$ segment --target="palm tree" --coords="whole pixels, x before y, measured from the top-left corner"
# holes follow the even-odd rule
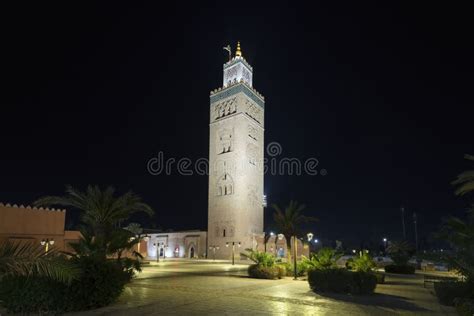
[[[457,185],[458,187],[455,192],[457,195],[462,196],[468,193],[473,192],[474,192],[474,170],[467,170],[458,175],[456,180],[452,182],[453,185]],[[467,155],[463,156],[468,160],[474,161],[474,156],[465,154]]]
[[[42,246],[29,242],[13,242],[6,240],[0,244],[0,281],[3,277],[10,276],[30,276],[34,275],[46,277],[56,281],[68,283],[77,278],[80,271],[70,262],[61,257],[54,248],[46,252]]]
[[[388,246],[386,250],[390,257],[395,263],[396,264],[401,265],[405,265],[413,254],[415,253],[415,249],[409,242],[405,241],[392,241]]]
[[[311,217],[303,215],[302,212],[306,207],[306,206],[295,201],[290,201],[289,205],[283,211],[278,205],[274,204],[272,206],[276,212],[273,215],[274,221],[280,233],[284,234],[287,244],[287,250],[288,262],[291,262],[291,249],[294,249],[291,245],[291,238],[294,238],[295,245],[297,236],[301,233],[301,225],[305,223],[318,220],[314,217]],[[297,267],[296,264],[296,253],[294,257],[294,261],[295,279],[296,277],[296,271]]]
[[[107,244],[110,240],[114,231],[121,223],[129,218],[134,212],[145,212],[150,215],[154,213],[150,206],[143,202],[139,196],[131,192],[128,192],[121,196],[115,196],[115,190],[110,186],[103,191],[97,186],[88,186],[84,193],[70,186],[67,186],[65,196],[46,196],[34,202],[34,206],[47,206],[58,205],[75,208],[83,211],[81,219],[91,230],[98,248],[98,251],[104,258],[107,253]]]

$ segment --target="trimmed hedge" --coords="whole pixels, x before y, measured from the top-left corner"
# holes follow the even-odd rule
[[[465,282],[459,282],[450,281],[446,282],[434,282],[434,289],[440,303],[444,305],[453,306],[455,305],[455,298],[467,298],[473,295],[474,293],[472,286]]]
[[[377,284],[384,284],[385,282],[385,275],[384,273],[376,272],[373,274],[376,276],[377,280]]]
[[[328,292],[339,293],[362,294],[370,294],[374,292],[377,284],[377,278],[373,273],[349,271],[343,268],[335,268],[331,269],[315,269],[308,271],[308,281],[311,289],[315,292]]]
[[[470,316],[474,315],[474,298],[469,299],[465,298],[458,298],[454,300],[456,310],[459,316]]]
[[[116,300],[122,292],[126,283],[130,280],[131,275],[121,264],[115,261],[94,260],[88,257],[83,257],[77,260],[77,263],[81,269],[81,277],[68,285],[43,277],[35,277],[11,276],[3,278],[0,283],[0,304],[4,306],[9,312],[26,314],[31,313],[51,313],[56,314],[71,311],[77,311],[84,310],[106,306]]]
[[[415,272],[415,266],[409,265],[401,265],[391,264],[393,265],[389,265],[385,266],[385,272],[389,273],[402,274],[414,274]]]
[[[264,279],[281,279],[286,273],[286,271],[284,267],[276,265],[271,267],[267,267],[255,264],[249,266],[248,271],[249,276],[253,278]]]

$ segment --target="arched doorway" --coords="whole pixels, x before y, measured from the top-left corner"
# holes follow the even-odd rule
[[[164,250],[162,246],[160,249],[160,257],[163,257],[164,253]]]
[[[189,253],[190,258],[194,258],[195,254],[195,250],[193,245],[192,247],[191,245]]]
[[[285,254],[284,255],[284,250],[281,246],[278,250],[278,252],[277,256],[281,258],[283,258]]]

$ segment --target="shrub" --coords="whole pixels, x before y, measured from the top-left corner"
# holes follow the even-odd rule
[[[391,264],[393,265],[389,265],[385,266],[385,272],[389,273],[404,274],[414,274],[415,272],[415,267],[411,265],[403,265]]]
[[[350,272],[352,277],[351,281],[350,294],[372,294],[376,288],[377,282],[377,277],[373,273],[367,272],[360,271],[356,272]]]
[[[81,270],[81,274],[77,280],[72,281],[69,285],[57,282],[45,277],[33,276],[26,277],[22,276],[14,276],[2,278],[0,285],[0,302],[9,312],[18,313],[42,313],[46,312],[57,313],[90,309],[105,306],[116,300],[122,292],[126,283],[129,281],[131,276],[130,271],[125,270],[119,262],[94,259],[90,257],[83,257],[74,259]]]
[[[257,265],[267,267],[272,267],[275,265],[276,261],[274,255],[271,254],[266,252],[263,252],[249,248],[248,249],[244,249],[249,253],[241,253],[242,256],[247,258],[256,263]]]
[[[474,315],[474,299],[462,298],[458,298],[454,300],[454,301],[457,312],[460,316],[470,316]]]
[[[325,292],[346,293],[350,293],[350,274],[351,272],[344,269],[335,268],[331,269],[313,269],[308,272],[308,281],[311,289],[315,292]]]
[[[2,306],[6,308],[8,312],[25,314],[34,313],[39,313],[39,314],[52,312],[57,313],[65,310],[65,301],[61,297],[68,287],[65,284],[54,281],[47,277],[29,276],[10,276],[2,278],[0,285],[0,301]]]
[[[248,271],[249,276],[253,278],[264,279],[275,279],[280,278],[283,276],[283,272],[281,268],[277,266],[267,267],[261,265],[255,264],[249,266]]]
[[[312,255],[311,259],[303,258],[303,262],[309,266],[309,269],[315,268],[316,269],[331,269],[337,267],[337,261],[342,255],[335,250],[330,248],[321,248],[317,253]]]
[[[311,289],[315,292],[328,292],[339,293],[362,294],[370,294],[374,292],[377,283],[377,279],[375,275],[371,273],[349,271],[342,268],[334,268],[332,269],[313,269],[308,272],[308,281]]]
[[[473,291],[472,287],[469,283],[463,282],[455,282],[452,281],[448,282],[434,282],[434,289],[440,303],[444,305],[453,306],[455,302],[453,301],[457,298],[467,298],[472,295]]]
[[[373,271],[373,270],[376,266],[376,264],[368,253],[363,253],[362,255],[354,258],[350,258],[353,260],[348,260],[347,265],[349,267],[354,271],[369,272]]]
[[[390,243],[386,250],[392,260],[394,261],[395,265],[406,265],[409,260],[409,259],[415,252],[415,248],[409,242],[405,241],[401,241],[399,242],[395,241]]]
[[[126,283],[130,281],[132,274],[129,269],[124,270],[121,263],[114,260],[112,261],[95,260],[89,257],[82,257],[77,259],[83,273],[80,279],[69,286],[67,295],[70,302],[71,310],[79,310],[96,308],[108,305],[116,300],[122,292]]]
[[[383,273],[375,272],[374,275],[376,276],[377,280],[377,284],[384,284],[385,282],[385,274]]]
[[[308,263],[302,260],[303,261],[297,261],[297,276],[300,277],[306,275],[307,271],[312,268],[312,266],[307,264]],[[284,268],[285,266],[285,271],[287,276],[294,276],[294,265],[291,263],[287,263],[289,262],[283,264]]]

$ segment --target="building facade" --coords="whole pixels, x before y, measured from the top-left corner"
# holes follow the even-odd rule
[[[46,247],[46,241],[48,241],[48,247],[53,247],[61,251],[72,251],[68,246],[69,243],[76,242],[80,239],[81,235],[79,231],[71,231],[65,230],[65,224],[66,210],[61,209],[43,208],[39,208],[13,204],[14,205],[0,203],[0,241],[6,240],[13,241],[22,241],[31,242],[39,245],[42,244]]]
[[[216,257],[220,259],[229,259],[232,254],[232,247],[225,247],[233,243],[240,246],[241,251],[247,248],[255,249],[257,245],[257,238],[263,234],[263,193],[264,121],[264,97],[253,88],[253,69],[243,57],[238,43],[236,54],[223,67],[223,86],[211,92],[210,99],[210,132],[209,165],[208,216],[208,246],[220,248]]]
[[[195,230],[190,231],[161,233],[147,233],[146,242],[147,240],[147,253],[146,257],[150,260],[159,260],[169,258],[187,258],[191,259],[196,258],[206,258],[207,252],[207,232]]]

